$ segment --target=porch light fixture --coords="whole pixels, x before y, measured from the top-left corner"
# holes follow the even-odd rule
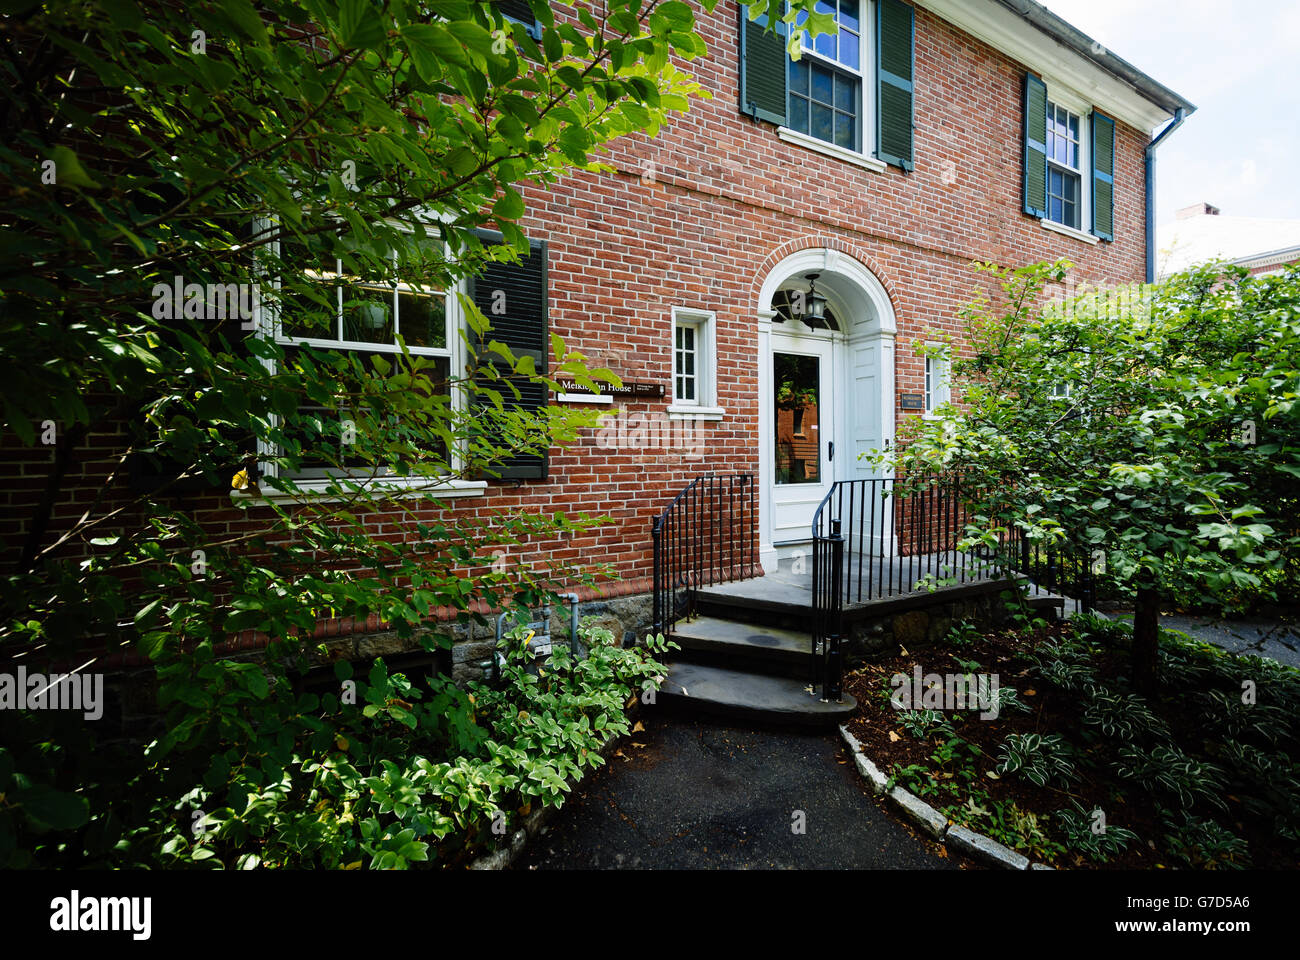
[[[807,311],[807,320],[817,321],[808,326],[825,326],[827,303],[826,298],[816,293],[815,288],[815,280],[821,275],[817,273],[811,273],[804,276],[809,282],[809,290],[806,303]]]

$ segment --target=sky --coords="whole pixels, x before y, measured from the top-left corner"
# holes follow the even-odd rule
[[[1220,207],[1224,216],[1300,219],[1300,69],[1300,2],[1293,0],[1063,0],[1040,0],[1051,10],[1125,60],[1196,105],[1198,110],[1157,149],[1157,223],[1172,221],[1177,209],[1203,201]]]

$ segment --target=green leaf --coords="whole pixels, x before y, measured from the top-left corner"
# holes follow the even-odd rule
[[[69,830],[81,827],[89,821],[89,804],[85,797],[57,790],[45,785],[35,785],[13,792],[11,799],[20,805],[28,817],[54,830]]]

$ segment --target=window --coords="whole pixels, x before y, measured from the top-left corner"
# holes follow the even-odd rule
[[[272,247],[283,266],[320,285],[314,295],[305,292],[283,296],[266,331],[287,347],[302,345],[374,355],[399,353],[398,337],[403,339],[411,355],[432,358],[433,364],[424,372],[435,389],[447,390],[460,338],[451,333],[452,310],[447,292],[411,284],[396,276],[397,254],[390,256],[394,268],[385,276],[359,278],[347,274],[344,259],[332,256],[310,258],[306,248],[285,239]],[[386,476],[389,472],[372,464],[350,460],[347,455],[348,434],[356,425],[348,423],[346,412],[303,404],[298,411],[309,416],[319,410],[320,416],[302,439],[305,450],[293,479],[316,479],[339,475]],[[427,451],[431,457],[446,458],[448,452],[444,448]],[[276,464],[263,463],[262,470],[268,475],[276,475]],[[401,424],[393,424],[393,431],[401,431]]]
[[[680,403],[699,403],[699,322],[677,321],[675,328],[674,367],[674,401]]]
[[[668,410],[669,414],[687,415],[704,419],[721,419],[723,411],[717,407],[714,329],[715,321],[714,313],[675,307],[672,312],[672,402]]]
[[[839,27],[838,33],[811,37],[805,32],[802,43],[803,56],[789,65],[788,125],[791,129],[842,148],[862,152],[863,54],[863,0],[818,0],[818,12],[834,15]],[[798,24],[807,18],[801,15]]]
[[[1085,99],[1062,85],[1049,86],[1043,78],[1027,71],[1024,77],[1024,124],[1023,213],[1038,218],[1045,228],[1094,244],[1114,240],[1115,120],[1091,107]]]
[[[1083,173],[1082,164],[1081,136],[1082,122],[1080,116],[1049,100],[1047,106],[1047,155],[1048,159],[1047,218],[1052,221],[1076,229],[1084,228],[1081,221]]]
[[[924,379],[924,397],[926,414],[932,414],[940,407],[950,401],[949,360],[945,350],[941,345],[930,343],[925,345],[930,352],[925,356]]]

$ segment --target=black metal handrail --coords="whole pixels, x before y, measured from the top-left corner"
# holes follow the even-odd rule
[[[680,491],[653,523],[653,615],[655,632],[670,635],[677,620],[693,614],[699,587],[747,579],[757,575],[755,489],[752,473],[710,474],[695,478]]]
[[[813,628],[811,640],[811,690],[827,700],[840,698],[841,652],[845,607],[926,590],[928,580],[932,586],[993,581],[1017,575],[1025,578],[1032,595],[1054,592],[1076,599],[1083,611],[1095,606],[1096,588],[1091,552],[1069,539],[1050,545],[1029,542],[1018,528],[1005,533],[995,549],[959,550],[969,515],[970,493],[960,475],[938,477],[874,478],[834,482],[813,516]]]

